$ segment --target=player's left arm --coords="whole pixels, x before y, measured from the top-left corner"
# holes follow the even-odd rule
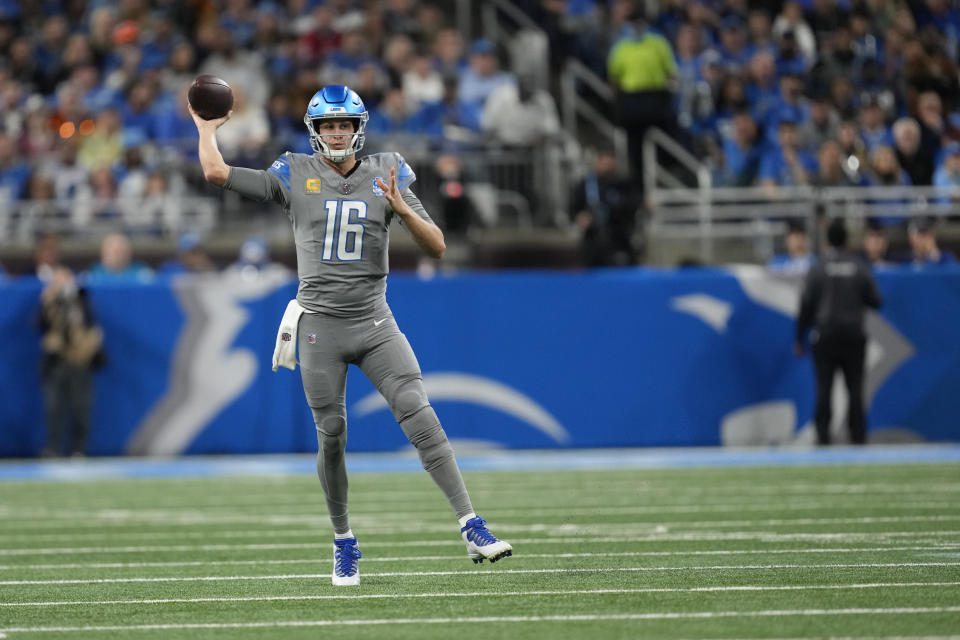
[[[397,170],[394,166],[390,168],[389,185],[378,179],[378,185],[384,192],[384,196],[394,213],[399,216],[403,224],[409,231],[421,249],[430,257],[439,258],[443,256],[446,248],[443,234],[441,229],[427,217],[421,216],[414,208],[422,209],[418,199],[406,186],[401,193],[397,180]]]

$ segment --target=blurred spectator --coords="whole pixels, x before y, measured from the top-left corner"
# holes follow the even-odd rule
[[[383,73],[381,61],[370,53],[370,39],[359,29],[353,29],[343,34],[341,45],[339,49],[331,51],[321,72],[321,81],[326,84],[333,83],[347,84],[353,86],[357,84],[354,80],[364,67],[373,67]]]
[[[20,218],[17,224],[16,235],[21,239],[30,238],[35,232],[51,229],[69,229],[69,212],[55,200],[54,181],[42,170],[36,170],[31,175],[28,181],[26,199],[20,208]]]
[[[881,186],[907,186],[911,184],[909,175],[901,169],[897,155],[890,147],[880,146],[875,148],[870,157],[870,169],[868,176],[870,184]]]
[[[89,182],[79,188],[72,204],[73,223],[78,230],[89,226],[98,227],[108,227],[119,223],[122,216],[120,204],[117,200],[118,192],[116,179],[110,168],[102,167],[92,172],[89,177]]]
[[[434,40],[432,50],[434,57],[434,65],[440,73],[446,76],[458,75],[466,69],[468,64],[464,58],[464,43],[461,35],[457,30],[448,28],[439,31]]]
[[[238,276],[246,280],[252,280],[262,277],[281,274],[289,274],[290,270],[285,266],[270,259],[268,245],[262,237],[252,236],[246,239],[240,247],[238,259],[227,268],[226,273],[231,275]]]
[[[852,167],[845,161],[838,143],[832,140],[827,140],[820,147],[817,158],[817,170],[810,183],[819,187],[836,187],[859,186],[865,184],[866,180],[859,172],[857,167]]]
[[[934,186],[947,190],[951,196],[955,199],[960,195],[960,143],[956,142],[951,142],[943,148],[943,163],[935,170],[933,181]]]
[[[879,100],[876,96],[871,96],[862,102],[859,115],[860,136],[864,143],[868,153],[880,145],[893,147],[894,143],[890,128],[886,125],[884,112]]]
[[[911,221],[908,230],[909,239],[912,253],[912,266],[916,269],[922,269],[957,264],[957,258],[949,251],[939,249],[935,231],[935,219],[927,216],[921,216]]]
[[[499,64],[494,43],[485,39],[478,39],[470,46],[469,67],[460,73],[459,96],[460,100],[469,104],[473,104],[482,109],[487,99],[494,90],[504,85],[513,83],[514,79],[511,74],[499,70]]]
[[[177,242],[177,254],[174,259],[165,262],[159,267],[157,274],[163,276],[176,276],[186,274],[198,274],[213,271],[215,266],[204,249],[200,237],[194,233],[188,232],[181,235]]]
[[[228,29],[221,27],[212,31],[211,45],[215,49],[204,61],[199,70],[200,73],[213,75],[223,79],[233,88],[235,94],[241,90],[250,106],[255,109],[264,107],[270,95],[269,76],[266,71],[262,54],[257,51],[241,49]],[[229,127],[235,129],[239,127]]]
[[[816,160],[811,154],[799,148],[799,136],[796,124],[792,121],[784,119],[780,121],[778,128],[777,145],[770,148],[762,157],[759,172],[759,178],[762,185],[767,187],[784,186],[799,186],[809,184],[812,176],[817,170]]]
[[[832,79],[829,86],[831,104],[841,118],[847,121],[856,117],[858,108],[857,98],[851,79],[845,76],[839,76]]]
[[[392,84],[400,84],[403,77],[406,72],[411,66],[414,57],[416,53],[415,46],[412,40],[406,35],[399,34],[391,37],[386,43],[383,51],[382,60],[390,76],[390,80]]]
[[[504,145],[518,147],[527,147],[555,140],[560,131],[559,118],[556,105],[551,94],[544,90],[536,88],[534,79],[528,75],[522,75],[515,84],[506,84],[494,90],[487,100],[481,118],[481,124],[484,130],[490,132],[495,140]]]
[[[636,223],[637,201],[631,183],[617,164],[615,156],[611,151],[603,149],[596,152],[592,168],[573,192],[571,200],[572,206],[571,211],[573,220],[581,235],[581,258],[584,266],[592,267],[636,264],[637,254],[633,244],[633,236]]]
[[[61,265],[60,256],[60,241],[59,236],[55,233],[45,233],[37,239],[34,248],[33,256],[34,262],[34,275],[41,281],[45,283],[50,281],[53,277],[55,268]]]
[[[381,135],[415,134],[421,132],[421,127],[424,123],[418,110],[412,109],[400,87],[393,87],[387,91],[382,102],[371,114],[367,128],[368,134],[372,136]]]
[[[917,26],[921,28],[931,25],[941,32],[945,39],[947,55],[952,59],[956,60],[960,50],[960,12],[946,0],[926,0],[925,7],[919,7],[917,18]]]
[[[196,68],[197,64],[195,47],[189,42],[181,41],[176,44],[171,53],[169,65],[163,76],[163,90],[168,93],[178,94],[183,91],[184,86],[188,87],[197,75]]]
[[[793,275],[801,275],[806,274],[812,265],[816,263],[816,259],[810,250],[808,233],[805,225],[802,221],[790,220],[785,238],[786,253],[774,255],[766,265],[769,270],[779,273]]]
[[[834,137],[838,144],[846,166],[853,169],[865,167],[868,163],[870,157],[865,144],[859,134],[859,130],[855,121],[848,119],[843,119],[836,125]]]
[[[921,144],[921,130],[917,121],[912,118],[901,118],[893,124],[893,134],[897,159],[900,166],[909,177],[911,185],[928,185],[932,184],[935,151],[923,148]]]
[[[109,167],[121,157],[123,152],[123,141],[122,120],[119,112],[111,108],[100,112],[97,116],[94,131],[80,141],[76,159],[90,172],[103,167]],[[146,133],[142,137],[146,139]]]
[[[772,29],[771,17],[767,8],[760,6],[756,6],[750,9],[747,19],[748,47],[751,57],[755,57],[758,53],[765,53],[772,56],[776,51],[776,45],[774,41]]]
[[[234,104],[231,117],[231,127],[224,127],[218,130],[217,138],[219,143],[219,147],[226,161],[232,161],[243,165],[242,159],[253,159],[247,164],[255,164],[270,136],[270,127],[265,108],[260,104],[248,100],[245,91],[238,86],[234,91]]]
[[[774,56],[770,51],[759,51],[751,59],[749,65],[749,81],[746,87],[746,95],[754,116],[760,121],[764,121],[768,115],[777,105],[780,94]]]
[[[735,14],[730,14],[721,21],[719,52],[724,66],[729,73],[738,74],[745,68],[749,59],[750,51],[747,47],[745,26],[741,17]]]
[[[832,106],[823,93],[816,93],[809,99],[809,119],[799,123],[799,146],[806,150],[819,150],[825,142],[833,137],[834,131],[840,120]]]
[[[181,156],[186,157],[192,152],[195,145],[196,128],[187,109],[187,95],[193,79],[182,84],[169,95],[158,101],[153,108],[154,121],[153,126],[154,141],[160,146],[166,149],[176,150]]]
[[[934,156],[939,151],[943,137],[947,134],[947,127],[943,112],[943,105],[940,97],[935,91],[925,91],[917,96],[917,121],[920,126],[921,136],[921,146]]]
[[[402,82],[403,92],[412,107],[419,108],[426,104],[438,102],[443,98],[444,89],[442,76],[431,64],[430,59],[425,55],[415,55],[411,60],[409,65],[402,75]]]
[[[767,140],[771,144],[777,144],[778,130],[780,120],[788,120],[794,123],[804,122],[808,114],[803,95],[804,84],[801,74],[790,72],[782,73],[779,81],[780,93],[779,97],[773,100],[770,108],[764,117],[763,123]]]
[[[749,186],[753,184],[759,174],[761,160],[763,153],[763,146],[760,140],[756,123],[748,111],[741,111],[735,115],[732,121],[732,135],[722,142],[723,163],[717,177],[718,184],[725,186]]]
[[[878,309],[882,302],[869,268],[846,250],[847,234],[842,218],[832,222],[827,230],[828,250],[822,263],[812,267],[804,283],[796,324],[794,351],[798,357],[804,353],[803,343],[809,330],[816,377],[816,405],[814,418],[818,444],[827,446],[831,441],[830,427],[833,386],[836,370],[842,370],[848,398],[847,426],[852,444],[865,444],[867,430],[863,393],[866,341],[864,319],[866,308]]]
[[[0,130],[0,200],[8,199],[15,200],[23,197],[26,190],[26,186],[30,173],[30,167],[17,155],[15,141],[8,133]]]
[[[426,125],[425,133],[438,137],[443,137],[451,141],[470,141],[476,138],[476,134],[481,131],[481,120],[482,108],[474,103],[468,103],[459,99],[458,90],[458,79],[454,76],[446,76],[443,80],[443,95],[441,100],[423,106],[421,115]]]
[[[462,238],[470,228],[475,227],[480,221],[474,206],[467,194],[465,171],[459,157],[452,153],[444,153],[437,156],[434,167],[439,179],[439,201],[443,230],[453,238]]]
[[[785,3],[782,11],[775,20],[773,26],[773,34],[780,44],[781,56],[783,51],[783,46],[785,36],[793,41],[792,56],[800,56],[804,61],[804,65],[816,62],[817,43],[813,32],[805,20],[803,5],[798,1],[793,0]]]
[[[644,10],[636,10],[629,16],[633,30],[631,35],[620,40],[615,44],[608,57],[608,79],[617,91],[617,107],[620,123],[627,130],[632,169],[636,177],[643,176],[642,143],[647,130],[652,127],[658,127],[669,134],[673,134],[675,118],[672,108],[673,101],[669,85],[677,69],[672,48],[667,40],[650,29]]]
[[[40,327],[42,335],[42,376],[48,438],[42,454],[47,457],[64,455],[66,445],[75,457],[84,455],[88,438],[93,398],[93,371],[105,363],[103,347],[103,333],[96,323],[84,288],[78,285],[71,271],[65,267],[58,265],[53,267],[41,295]]]
[[[117,232],[113,232],[106,235],[101,242],[101,260],[86,273],[87,280],[92,283],[113,282],[143,282],[149,280],[153,275],[151,270],[146,265],[132,260],[132,250],[130,242],[126,235]]]
[[[887,227],[883,222],[871,217],[867,221],[862,240],[861,256],[872,268],[887,268],[899,262],[891,252]]]
[[[333,16],[332,8],[324,4],[319,4],[312,9],[310,29],[300,36],[298,41],[297,56],[299,61],[304,64],[313,66],[324,60],[329,53],[335,50],[340,46],[341,34],[332,28]]]

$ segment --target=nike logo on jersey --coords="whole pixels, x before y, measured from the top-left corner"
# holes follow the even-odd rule
[[[384,318],[380,320],[374,320],[374,324],[376,328],[377,327],[388,319],[389,318]]]

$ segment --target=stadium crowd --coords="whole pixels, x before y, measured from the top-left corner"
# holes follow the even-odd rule
[[[524,94],[513,73],[502,71],[494,44],[482,38],[469,43],[451,25],[443,3],[390,0],[362,2],[351,0],[290,0],[283,2],[244,0],[189,2],[185,0],[59,1],[28,3],[4,0],[0,10],[0,238],[28,240],[47,227],[68,228],[77,233],[119,224],[132,234],[155,233],[182,227],[168,197],[204,193],[196,167],[196,130],[186,110],[185,95],[194,77],[203,72],[224,78],[234,89],[235,103],[231,126],[221,129],[219,143],[227,161],[240,166],[264,167],[284,150],[312,153],[302,119],[308,99],[322,84],[345,83],[361,93],[371,114],[368,131],[371,140],[387,135],[406,135],[409,144],[427,145],[433,151],[456,151],[515,134],[518,110],[510,110],[528,98],[536,102],[540,116],[524,119],[527,143],[558,132],[555,103],[547,92]],[[496,93],[488,112],[483,106]]]
[[[662,0],[656,13],[639,12],[635,2],[525,0],[522,4],[546,27],[557,60],[572,54],[612,82],[622,93],[671,88],[676,116],[667,126],[701,158],[711,158],[715,185],[934,185],[955,188],[960,184],[960,144],[960,110],[957,60],[960,46],[960,13],[949,0],[797,0],[766,2],[743,0]],[[673,84],[650,72],[641,77],[618,70],[619,53],[636,66],[654,67],[651,56],[665,44],[671,54],[667,70]],[[637,46],[614,51],[617,42],[631,42]]]
[[[120,228],[132,235],[182,232],[194,195],[211,195],[195,167],[195,128],[185,108],[185,93],[197,73],[223,77],[234,89],[236,101],[231,125],[220,130],[220,147],[230,164],[263,168],[281,151],[311,152],[302,121],[304,105],[319,85],[344,82],[361,93],[370,111],[369,144],[375,151],[377,136],[406,135],[407,144],[428,149],[437,166],[417,168],[441,186],[470,167],[457,166],[456,154],[494,142],[518,149],[534,147],[561,135],[554,96],[504,68],[495,43],[484,39],[469,41],[452,25],[451,4],[413,0],[48,0],[32,3],[0,0],[0,237],[28,242],[50,227],[99,238],[106,229]],[[517,0],[547,33],[554,72],[571,55],[610,80],[622,95],[650,89],[669,92],[675,117],[656,121],[701,157],[710,159],[715,185],[932,185],[960,188],[960,114],[957,57],[960,46],[960,13],[945,0],[807,0],[780,2],[737,0],[662,0],[654,13],[639,10],[648,3],[625,0]],[[669,53],[660,70],[640,73],[647,45]],[[469,207],[451,207],[462,227]],[[632,134],[643,130],[643,123],[623,121]],[[463,195],[459,181],[444,193]]]

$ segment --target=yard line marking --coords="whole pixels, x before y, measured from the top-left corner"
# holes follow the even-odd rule
[[[194,506],[182,509],[104,509],[85,512],[62,512],[40,509],[30,515],[25,512],[19,515],[5,517],[0,529],[16,531],[18,522],[23,521],[31,528],[62,528],[64,522],[78,522],[81,526],[100,527],[105,525],[120,526],[130,523],[161,521],[178,524],[225,524],[270,522],[280,524],[319,520],[326,521],[328,517],[314,508],[305,512],[276,513],[277,505],[273,505],[272,511],[265,513],[238,510],[231,505],[232,512],[212,513]],[[566,515],[645,515],[661,513],[675,513],[824,510],[842,508],[850,505],[823,502],[817,501],[768,504],[746,503],[659,505],[603,507],[568,507],[562,512]],[[872,507],[879,509],[949,509],[957,507],[955,501],[926,501],[883,502]],[[434,509],[412,509],[398,512],[387,509],[363,509],[352,512],[353,516],[389,517],[394,514],[407,516],[418,513],[429,514],[435,513]],[[556,513],[555,508],[509,508],[498,510],[497,514],[550,515]],[[35,522],[40,517],[45,522]],[[396,509],[396,502],[389,506]]]
[[[960,536],[960,530],[924,531],[818,533],[814,534],[737,532],[668,533],[650,536],[595,536],[583,537],[561,536],[546,538],[513,538],[514,543],[537,544],[616,543],[657,542],[678,540],[714,542],[720,540],[778,542],[786,540],[860,540],[873,543],[883,538]],[[269,543],[182,545],[131,545],[112,547],[61,547],[0,549],[0,556],[59,555],[120,553],[261,550],[328,549],[331,542],[312,542],[308,543]],[[462,541],[455,538],[451,540],[379,541],[364,540],[363,545],[371,547],[427,547],[462,546]]]
[[[365,575],[376,577],[482,575],[575,573],[613,571],[620,572],[693,571],[734,570],[749,570],[835,568],[894,568],[917,567],[947,567],[960,566],[960,562],[912,562],[908,563],[856,563],[810,564],[744,565],[677,566],[669,567],[614,567],[527,569],[511,569],[427,571],[408,571],[365,573]],[[0,586],[75,584],[112,584],[131,583],[243,581],[330,578],[328,573],[231,576],[186,576],[73,579],[36,580],[10,580],[0,581]]]
[[[508,616],[441,618],[348,619],[340,620],[296,620],[222,623],[187,623],[124,625],[94,625],[75,627],[15,627],[0,629],[4,633],[92,631],[115,631],[264,628],[295,627],[353,626],[404,624],[442,624],[528,622],[563,622],[586,621],[696,619],[758,617],[810,616],[904,614],[935,614],[960,612],[960,606],[939,607],[863,608],[833,609],[809,609],[699,612],[674,612],[531,616]]]
[[[665,533],[664,528],[677,531],[673,533],[694,533],[684,529],[696,530],[711,527],[804,525],[849,524],[875,524],[921,522],[943,522],[960,520],[960,514],[952,515],[941,514],[929,516],[905,516],[838,518],[812,518],[745,520],[691,521],[636,523],[619,523],[604,525],[559,524],[555,523],[514,524],[502,521],[496,525],[497,531],[509,533],[528,533],[560,531],[567,533],[637,533],[642,534]],[[179,530],[111,532],[108,536],[112,539],[133,538],[139,539],[188,538],[244,538],[261,536],[280,537],[301,537],[316,533],[315,529],[290,529],[276,530],[266,528],[260,529],[194,531],[184,532]],[[0,540],[7,544],[16,542],[33,541],[55,542],[59,540],[102,540],[105,536],[103,531],[86,533],[68,533],[13,535],[0,535]],[[404,531],[410,533],[444,533],[455,529],[447,524],[436,523],[432,525],[405,527]],[[395,527],[378,525],[369,520],[362,525],[366,535],[390,534],[395,536]],[[327,518],[316,517],[317,524],[326,524]]]
[[[846,554],[854,552],[873,553],[911,551],[937,551],[960,548],[960,544],[937,546],[865,547],[845,547],[802,549],[778,549],[766,550],[754,549],[730,550],[650,551],[605,552],[523,554],[524,559],[612,557],[718,556],[823,553],[841,553]],[[247,560],[204,561],[111,562],[22,564],[18,565],[0,565],[0,570],[32,570],[96,568],[143,568],[166,567],[256,565],[269,565],[323,563],[330,562],[329,558],[312,558]],[[406,556],[364,558],[364,563],[385,562],[440,561],[448,561],[453,557],[449,555]]]
[[[958,586],[960,582],[902,582],[898,583],[859,583],[843,585],[786,585],[690,587],[686,588],[659,588],[655,587],[618,589],[568,590],[546,590],[499,592],[447,592],[400,594],[392,593],[370,594],[318,594],[271,596],[180,598],[160,599],[148,599],[26,602],[0,603],[0,607],[45,607],[60,606],[144,604],[173,604],[219,602],[248,602],[317,600],[397,599],[439,598],[462,597],[519,597],[565,595],[619,595],[649,593],[752,592],[807,590],[832,590]]]

